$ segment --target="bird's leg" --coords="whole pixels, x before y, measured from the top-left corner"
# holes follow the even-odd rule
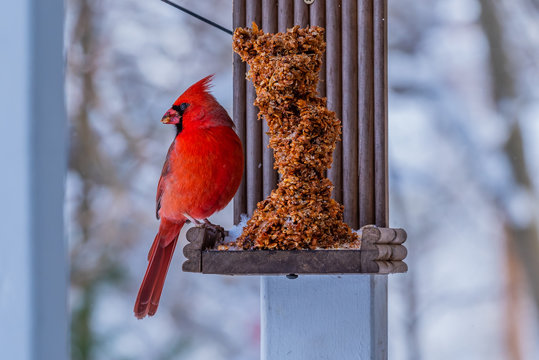
[[[184,215],[187,219],[198,227],[199,226],[203,224],[201,221],[192,217],[187,214],[184,214]]]
[[[187,214],[184,214],[185,217],[194,224],[198,227],[202,227],[206,229],[212,233],[212,236],[216,238],[216,242],[221,242],[225,238],[228,233],[224,231],[224,228],[218,225],[213,224],[206,218],[201,220],[199,219],[194,218]]]

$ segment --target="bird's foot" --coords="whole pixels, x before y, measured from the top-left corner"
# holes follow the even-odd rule
[[[221,242],[226,237],[227,233],[222,226],[211,223],[208,219],[204,219],[204,224],[203,222],[200,226],[208,230],[213,233],[217,240],[216,242]]]

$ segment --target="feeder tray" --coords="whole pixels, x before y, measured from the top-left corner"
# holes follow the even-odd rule
[[[283,250],[218,250],[213,248],[222,235],[209,228],[201,227],[190,228],[186,236],[189,243],[182,249],[186,259],[182,266],[183,271],[210,274],[241,275],[317,274],[342,274],[353,273],[376,274],[402,273],[407,271],[407,265],[403,261],[407,254],[406,248],[402,244],[406,241],[407,234],[403,229],[383,228],[369,225],[362,227],[362,241],[360,249]]]

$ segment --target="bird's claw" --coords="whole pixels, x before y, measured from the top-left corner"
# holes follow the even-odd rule
[[[228,232],[224,230],[222,226],[214,224],[212,224],[209,220],[205,219],[204,218],[204,223],[200,224],[199,226],[206,229],[213,233],[214,236],[216,236],[216,242],[219,242],[223,240],[226,236]]]

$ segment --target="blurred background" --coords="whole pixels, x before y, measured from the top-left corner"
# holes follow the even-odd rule
[[[410,0],[389,1],[389,77],[390,225],[408,230],[408,274],[389,276],[389,359],[539,359],[539,237],[538,232],[539,122],[539,0],[434,0],[427,3]],[[210,73],[216,74],[212,93],[231,114],[232,106],[232,60],[231,37],[159,1],[67,0],[65,32],[67,60],[66,90],[70,135],[70,151],[65,213],[68,230],[71,283],[69,294],[72,359],[183,359],[202,360],[259,359],[259,277],[226,277],[184,273],[179,269],[184,257],[178,250],[170,269],[158,315],[140,322],[133,317],[132,305],[147,264],[146,255],[159,224],[154,218],[156,186],[164,159],[176,130],[160,123],[161,116],[188,86]],[[232,29],[232,1],[176,0],[180,4]],[[232,225],[231,206],[211,219],[227,227]]]

